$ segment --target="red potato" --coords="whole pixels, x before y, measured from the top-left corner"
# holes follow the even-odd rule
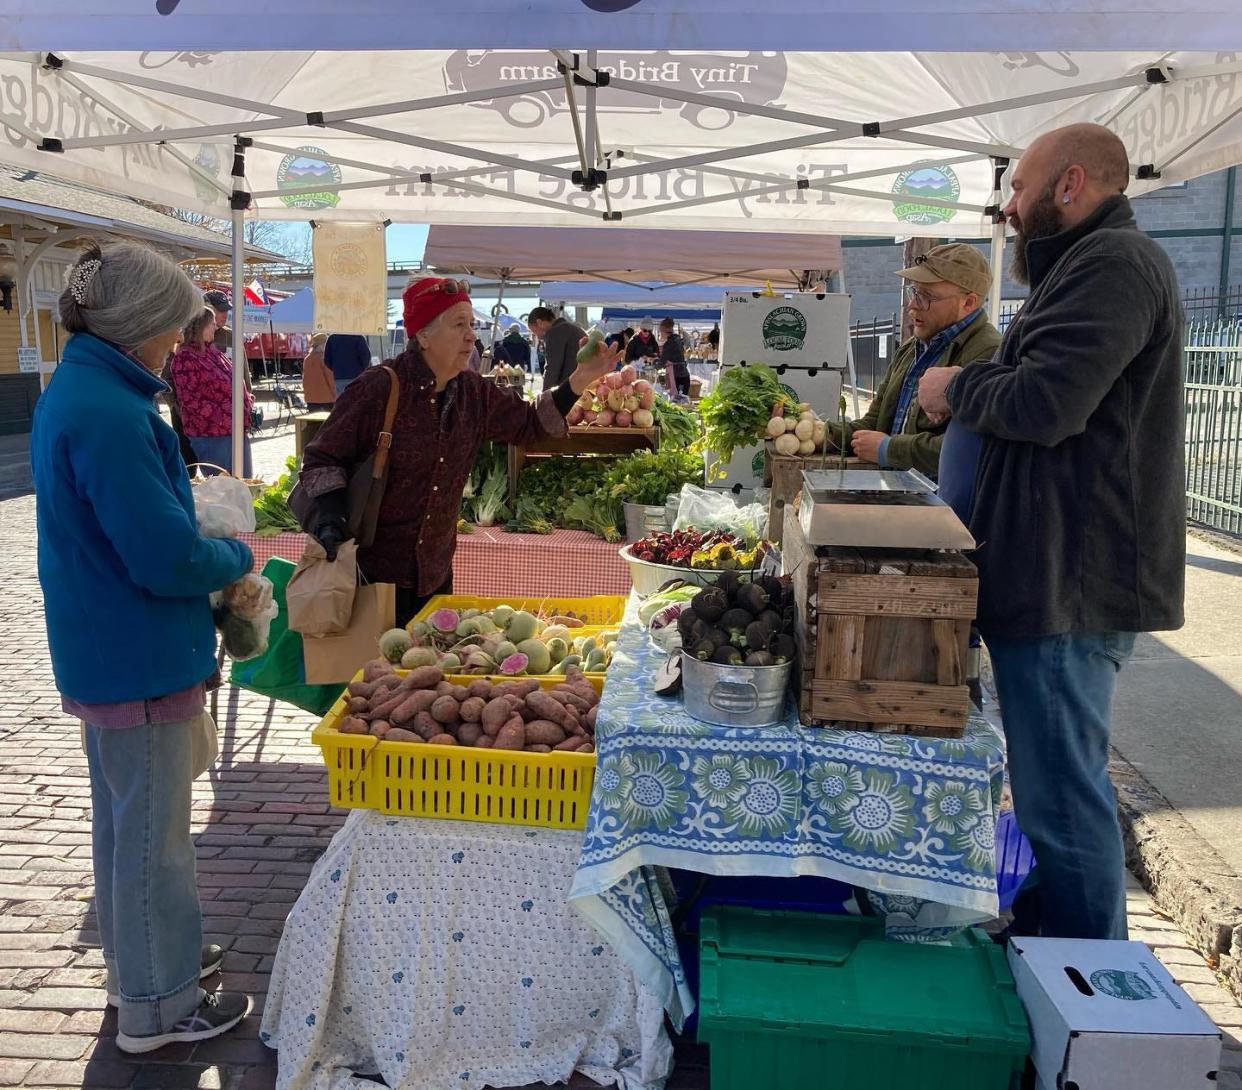
[[[440,723],[445,724],[456,722],[460,716],[460,705],[454,697],[446,694],[437,698],[431,707],[430,712],[433,718]]]
[[[585,622],[579,618],[575,617],[570,617],[554,616],[548,620],[548,625],[561,625],[567,628],[579,628],[584,627]]]
[[[445,733],[434,736],[427,740],[430,745],[438,745],[453,746],[457,745],[457,740],[450,734]]]
[[[584,721],[586,726],[593,732],[596,727],[598,709],[598,705],[595,705],[586,713]]]
[[[476,697],[484,699],[486,701],[491,699],[495,695],[493,691],[494,687],[493,683],[485,679],[481,679],[473,682],[468,686],[468,692],[470,697]]]
[[[547,720],[537,719],[526,723],[525,732],[528,749],[532,745],[544,745],[552,747],[566,740],[566,731],[560,725]]]
[[[393,664],[389,663],[386,659],[376,659],[370,661],[365,665],[363,673],[363,682],[373,682],[383,676],[392,674],[394,670]]]
[[[448,694],[460,703],[468,699],[471,695],[467,687],[455,684]]]
[[[398,727],[391,727],[384,740],[391,742],[408,742],[421,743],[423,740],[416,734],[406,729]]]
[[[454,685],[450,682],[446,680],[442,680],[434,685],[434,689],[437,695],[450,695]]]
[[[494,739],[485,734],[483,734],[473,743],[475,748],[493,748],[494,744]]]
[[[578,735],[574,735],[569,737],[554,747],[556,751],[572,752],[577,751],[584,742],[583,736]]]
[[[394,709],[389,717],[394,724],[405,725],[420,711],[429,711],[438,698],[433,690],[420,690],[405,695],[401,703]]]
[[[367,722],[355,716],[346,716],[340,722],[337,729],[340,733],[345,734],[361,735],[369,733],[369,726]]]
[[[392,728],[391,724],[385,720],[375,720],[370,723],[370,734],[379,739],[383,740]]]
[[[405,680],[409,688],[416,689],[429,689],[434,688],[444,681],[443,671],[437,666],[422,666],[411,671]]]
[[[586,753],[595,753],[595,748],[594,744],[590,742],[586,742],[581,746],[577,752]]]
[[[472,746],[476,745],[481,737],[485,737],[481,724],[474,722],[467,722],[461,724],[458,730],[457,735],[458,742],[464,746]]]
[[[416,714],[410,728],[421,740],[428,740],[432,737],[443,732],[443,725],[434,719],[428,711],[421,711]]]
[[[533,744],[525,747],[526,752],[543,753],[551,753],[551,747],[545,744]]]
[[[529,694],[526,698],[527,707],[537,714],[537,718],[549,720],[563,727],[567,721],[566,709],[563,703],[554,698],[552,694],[541,691],[536,691]]]
[[[593,705],[577,693],[569,691],[562,687],[558,687],[546,694],[551,698],[567,706],[571,706],[585,713],[590,709]]]
[[[524,749],[526,744],[525,725],[519,716],[514,715],[504,724],[494,739],[494,748],[516,751]]]
[[[513,713],[510,702],[502,696],[498,696],[485,705],[480,718],[484,731],[490,737],[495,738]]]
[[[363,696],[351,696],[347,702],[347,711],[352,715],[357,715],[368,710],[369,706],[369,700]]]
[[[399,690],[395,695],[390,695],[387,691],[372,698],[370,710],[368,714],[371,719],[388,719],[401,705],[409,694]]]
[[[460,718],[467,723],[477,723],[481,721],[482,713],[487,703],[481,696],[471,696],[461,702],[460,709]]]

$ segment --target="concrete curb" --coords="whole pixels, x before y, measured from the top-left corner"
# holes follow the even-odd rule
[[[1111,755],[1110,772],[1117,794],[1129,869],[1139,878],[1160,910],[1179,925],[1192,944],[1218,972],[1235,997],[1242,1001],[1242,876],[1238,875],[1141,773],[1114,749]]]

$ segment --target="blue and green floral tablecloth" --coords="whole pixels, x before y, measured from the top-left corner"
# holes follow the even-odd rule
[[[936,941],[997,914],[994,832],[1003,788],[1004,746],[998,734],[981,716],[973,716],[961,740],[801,728],[791,703],[783,723],[765,728],[721,728],[702,723],[685,714],[681,700],[654,696],[654,674],[664,660],[635,619],[632,600],[610,669],[597,724],[598,760],[593,798],[570,901],[601,931],[649,989],[662,999],[677,1025],[695,1005],[683,976],[657,867],[673,867],[714,875],[825,876],[865,888],[873,907],[887,918],[889,936],[908,941]]]

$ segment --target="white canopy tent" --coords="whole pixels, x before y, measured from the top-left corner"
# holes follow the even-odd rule
[[[719,309],[725,293],[733,291],[748,292],[761,285],[749,284],[730,284],[718,286],[691,284],[657,284],[631,286],[602,282],[578,281],[552,281],[541,284],[540,297],[547,302],[563,306],[625,306],[640,311],[646,306],[654,309],[710,307]]]
[[[178,0],[146,0],[10,0],[0,26],[0,73],[0,161],[54,173],[104,190],[232,218],[238,240],[244,217],[484,225],[635,227],[684,230],[985,237],[1001,243],[996,218],[1004,169],[1038,133],[1064,123],[1090,119],[1112,127],[1129,147],[1138,193],[1242,161],[1242,59],[1237,0],[1088,0],[1055,6],[1034,0],[896,0],[881,14],[863,0],[772,0],[759,12],[740,0],[429,0],[413,9],[407,0],[219,0],[208,9]],[[234,436],[241,442],[241,377],[235,391]],[[241,247],[236,248],[233,279],[241,298]]]

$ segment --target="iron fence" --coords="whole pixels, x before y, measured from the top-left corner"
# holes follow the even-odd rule
[[[1226,533],[1242,536],[1242,284],[1224,291],[1206,290],[1187,292],[1182,300],[1185,315],[1184,394],[1186,501],[1188,519]],[[852,325],[851,333],[859,393],[873,397],[901,341],[900,316],[895,313]],[[1022,305],[1020,300],[1003,304],[995,323],[1004,333]]]

